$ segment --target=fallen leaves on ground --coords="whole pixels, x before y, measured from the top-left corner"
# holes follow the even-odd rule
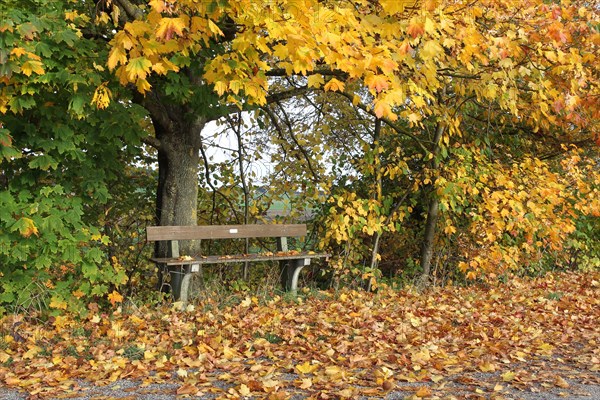
[[[185,312],[170,309],[132,308],[125,312],[120,309],[109,315],[93,313],[81,321],[69,316],[53,317],[43,322],[30,317],[12,316],[3,319],[0,343],[0,383],[41,395],[80,391],[80,379],[106,385],[122,379],[140,379],[142,386],[163,382],[178,383],[172,394],[186,395],[215,394],[222,399],[252,396],[284,399],[296,395],[315,398],[355,398],[360,395],[382,397],[390,391],[409,391],[411,398],[447,397],[458,383],[475,397],[500,395],[507,390],[570,390],[571,370],[589,383],[599,383],[600,353],[598,322],[600,318],[600,272],[551,274],[537,279],[511,279],[505,284],[439,288],[424,292],[381,290],[376,294],[359,291],[321,292],[311,296],[292,300],[275,295],[269,299],[245,299],[230,307],[208,299]]]

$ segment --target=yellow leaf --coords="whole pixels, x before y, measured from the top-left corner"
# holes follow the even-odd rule
[[[148,3],[156,12],[161,13],[166,9],[168,3],[166,1],[162,0],[152,0]]]
[[[430,18],[426,18],[424,28],[426,33],[431,34],[433,34],[436,30],[435,24],[433,22]]]
[[[427,40],[423,45],[420,52],[421,58],[426,59],[433,58],[443,53],[444,51],[442,47],[437,40]]]
[[[508,371],[501,375],[503,381],[508,382],[513,381],[515,377],[515,373],[511,371]]]
[[[67,308],[67,304],[65,300],[61,298],[55,297],[54,296],[51,300],[50,305],[48,305],[52,308],[61,309],[65,309]]]
[[[456,232],[456,228],[454,226],[450,225],[449,225],[445,227],[444,232],[447,234],[452,234]]]
[[[141,78],[136,81],[136,86],[137,90],[141,93],[145,93],[146,91],[150,90],[151,86],[147,80],[142,78]]]
[[[300,386],[301,389],[307,389],[311,387],[312,385],[312,380],[309,378],[304,378],[302,379],[302,383]]]
[[[27,352],[24,353],[22,357],[24,359],[32,359],[42,350],[40,347],[33,345],[32,345]]]
[[[554,346],[550,344],[546,343],[542,343],[539,347],[545,355],[546,354],[551,354],[554,348]]]
[[[44,74],[43,64],[40,61],[28,60],[21,66],[21,72],[28,77],[32,75],[32,73],[35,73],[39,75]]]
[[[428,350],[429,349],[424,349],[420,351],[415,353],[411,356],[411,361],[416,364],[423,364],[427,362],[431,359],[431,356]]]
[[[276,380],[271,379],[267,379],[262,381],[263,388],[268,389],[274,388],[281,385],[281,382]]]
[[[398,64],[397,62],[390,59],[387,59],[383,60],[380,67],[383,73],[389,74],[396,70],[398,68]]]
[[[298,372],[302,374],[307,374],[315,372],[319,367],[319,365],[317,364],[311,364],[307,361],[302,364],[295,367]]]
[[[399,13],[403,13],[406,7],[411,7],[415,5],[415,0],[380,0],[380,3],[383,8],[389,15],[393,15]]]
[[[0,363],[6,363],[11,357],[6,352],[2,351],[0,351]]]
[[[109,19],[109,17],[107,13],[103,11],[98,15],[96,16],[95,23],[99,25],[106,24],[108,23]]]
[[[91,104],[96,105],[97,108],[102,109],[107,108],[110,102],[112,96],[112,92],[108,89],[106,82],[96,88],[92,99]],[[101,235],[97,235],[99,239],[95,239],[92,236],[92,240],[99,240]]]
[[[324,87],[325,92],[326,91],[343,91],[345,87],[344,83],[340,81],[335,78],[332,78]]]
[[[392,113],[390,105],[386,102],[381,100],[377,100],[375,104],[374,111],[377,117],[380,118],[387,117],[391,119],[393,119],[393,113]]]
[[[219,27],[210,19],[208,19],[208,26],[210,31],[217,36],[222,36],[223,34],[223,33]]]
[[[238,80],[234,80],[229,83],[229,88],[231,91],[233,93],[237,95],[240,91],[242,88],[242,82]]]
[[[159,62],[152,65],[152,71],[157,73],[160,75],[165,75],[168,71],[168,70],[162,62]]]
[[[245,396],[249,396],[251,392],[247,385],[246,385],[242,383],[238,391],[240,395]]]
[[[127,77],[130,82],[134,82],[138,79],[145,79],[150,71],[152,64],[152,62],[144,57],[138,57],[130,60],[126,68],[128,75]]]
[[[309,87],[320,88],[324,82],[324,77],[320,74],[315,74],[308,76],[308,85]]]
[[[479,369],[483,372],[494,372],[496,369],[495,365],[489,362],[486,362],[479,365]]]
[[[65,12],[65,20],[70,21],[76,21],[74,20],[78,17],[78,13],[76,11],[72,11],[70,12]]]
[[[127,59],[126,53],[124,51],[121,47],[113,47],[110,52],[109,55],[107,63],[109,69],[113,70],[118,64],[122,64],[126,63]]]
[[[158,27],[155,33],[156,38],[160,40],[169,40],[176,34],[181,36],[186,25],[185,21],[181,18],[163,18],[159,23]]]
[[[325,373],[330,379],[334,380],[341,379],[344,375],[343,371],[340,367],[333,365],[325,367]]]
[[[226,83],[222,81],[219,81],[214,84],[214,90],[221,96],[224,94],[228,87],[227,83]]]
[[[13,55],[17,56],[15,57],[20,57],[28,52],[24,49],[20,47],[15,47],[17,48],[13,48],[10,54]]]
[[[224,358],[230,360],[237,356],[237,353],[235,349],[228,346],[224,346],[223,350],[223,354]]]

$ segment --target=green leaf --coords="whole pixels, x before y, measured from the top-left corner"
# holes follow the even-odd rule
[[[82,117],[84,114],[84,107],[87,102],[87,98],[80,94],[75,94],[72,98],[69,104],[69,110],[75,113],[78,117]]]
[[[37,169],[46,170],[50,169],[55,170],[58,165],[58,161],[51,156],[47,155],[42,155],[36,157],[29,162],[29,167],[33,169]]]

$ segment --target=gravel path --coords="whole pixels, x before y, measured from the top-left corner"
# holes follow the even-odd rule
[[[507,385],[497,373],[480,373],[464,374],[445,378],[436,383],[428,382],[396,382],[395,387],[386,394],[368,397],[363,396],[359,399],[415,400],[420,398],[417,393],[420,388],[429,388],[431,393],[422,398],[429,399],[442,399],[539,400],[554,400],[575,399],[600,400],[600,372],[582,371],[579,377],[576,370],[571,370],[571,375],[564,380],[563,387],[545,385],[538,383]],[[218,380],[212,381],[212,387],[203,387],[203,395],[189,396],[177,395],[178,384],[152,384],[145,386],[138,381],[120,380],[110,385],[97,386],[90,382],[78,381],[72,393],[53,395],[31,395],[0,386],[0,400],[70,399],[75,400],[99,400],[128,399],[168,400],[188,397],[204,400],[224,398],[231,384]],[[290,399],[297,400],[307,398],[311,394],[294,394]],[[298,379],[297,375],[287,373],[289,380]],[[254,396],[247,399],[257,399],[261,397]],[[226,398],[236,398],[230,395]]]

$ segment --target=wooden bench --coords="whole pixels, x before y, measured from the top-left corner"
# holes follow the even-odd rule
[[[200,272],[200,266],[206,264],[243,263],[252,262],[279,261],[281,269],[281,279],[284,290],[296,292],[299,274],[303,267],[309,265],[312,259],[321,258],[329,258],[328,254],[305,251],[288,250],[287,237],[301,237],[307,235],[307,228],[305,224],[256,224],[252,225],[185,226],[155,226],[147,227],[147,242],[167,241],[167,257],[155,257],[150,259],[162,269],[169,272],[171,276],[171,290],[174,298],[180,301],[187,302],[189,295],[190,280],[192,275]],[[253,254],[197,255],[180,255],[179,248],[179,241],[185,240],[224,239],[245,239],[248,238],[276,238],[276,250]]]

